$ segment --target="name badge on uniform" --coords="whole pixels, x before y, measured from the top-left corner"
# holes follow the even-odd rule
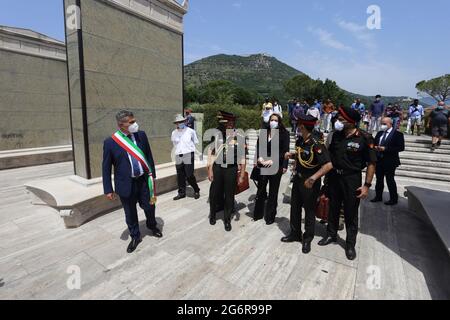
[[[349,142],[347,146],[347,150],[355,152],[359,151],[360,147],[360,144],[355,142]]]

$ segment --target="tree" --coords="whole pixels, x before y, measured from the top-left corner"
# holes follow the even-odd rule
[[[448,74],[443,76],[426,81],[426,80],[420,82],[416,85],[416,89],[420,92],[418,93],[426,94],[434,98],[437,102],[442,101],[446,102],[449,97],[450,99],[450,74]]]
[[[284,87],[285,90],[290,96],[300,98],[300,99],[310,101],[318,97],[316,97],[318,82],[319,80],[314,80],[305,74],[301,74],[285,82]]]
[[[324,83],[321,79],[315,80],[312,79],[306,75],[300,75],[293,78],[285,83],[285,91],[293,97],[297,97],[307,101],[311,102],[315,99],[320,99],[324,100],[329,99],[336,104],[342,103],[346,105],[352,101],[351,97],[344,91],[333,81],[327,78]]]

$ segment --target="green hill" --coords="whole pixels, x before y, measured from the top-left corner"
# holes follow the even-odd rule
[[[258,54],[247,56],[229,55],[221,54],[219,55],[211,56],[192,63],[185,66],[185,82],[186,86],[193,86],[200,87],[212,81],[223,80],[229,81],[240,87],[257,93],[262,96],[277,97],[280,101],[285,102],[291,98],[287,94],[283,89],[284,82],[304,73],[286,64],[267,54]],[[344,90],[353,99],[360,98],[366,103],[370,103],[375,98],[349,92]],[[408,97],[383,97],[384,103],[395,102],[400,102]]]
[[[205,58],[185,66],[185,80],[187,85],[200,86],[212,81],[219,80],[225,80],[230,81],[245,89],[256,92],[263,96],[284,96],[283,82],[303,73],[281,62],[275,58],[264,54],[259,54],[247,56],[227,55],[222,54]]]

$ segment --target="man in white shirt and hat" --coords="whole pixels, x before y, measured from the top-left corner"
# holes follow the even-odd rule
[[[194,199],[200,199],[200,192],[194,172],[195,168],[194,167],[196,146],[199,142],[195,131],[187,126],[187,119],[181,115],[177,115],[174,124],[176,125],[176,129],[172,133],[171,139],[174,145],[174,148],[176,160],[176,164],[178,187],[178,194],[174,199],[175,202],[186,197],[186,179],[194,190]]]

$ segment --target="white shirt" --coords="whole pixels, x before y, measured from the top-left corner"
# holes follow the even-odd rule
[[[171,139],[174,145],[175,149],[175,154],[180,155],[189,154],[196,151],[196,147],[195,145],[199,143],[196,133],[193,129],[187,127],[181,131],[177,129],[173,131]]]
[[[385,132],[383,134],[380,139],[380,144],[381,146],[390,135],[393,129],[394,128],[391,128],[389,129]]]
[[[282,118],[283,114],[282,107],[281,105],[274,105],[273,108],[273,113],[276,114],[280,115]]]
[[[138,160],[140,172],[136,173],[134,171],[132,159],[132,155],[131,157],[130,153],[127,153],[129,158],[131,169],[131,176],[132,178],[139,177],[143,175],[144,175],[144,170],[140,162]],[[134,134],[131,134],[131,139],[136,146],[137,146],[136,140]]]
[[[263,111],[262,116],[263,118],[265,123],[269,123],[271,115],[272,116],[274,112],[272,109],[268,109],[270,110],[265,110]]]
[[[320,113],[319,109],[315,108],[309,108],[307,112],[307,116],[308,115],[312,116],[318,119],[320,119]]]

